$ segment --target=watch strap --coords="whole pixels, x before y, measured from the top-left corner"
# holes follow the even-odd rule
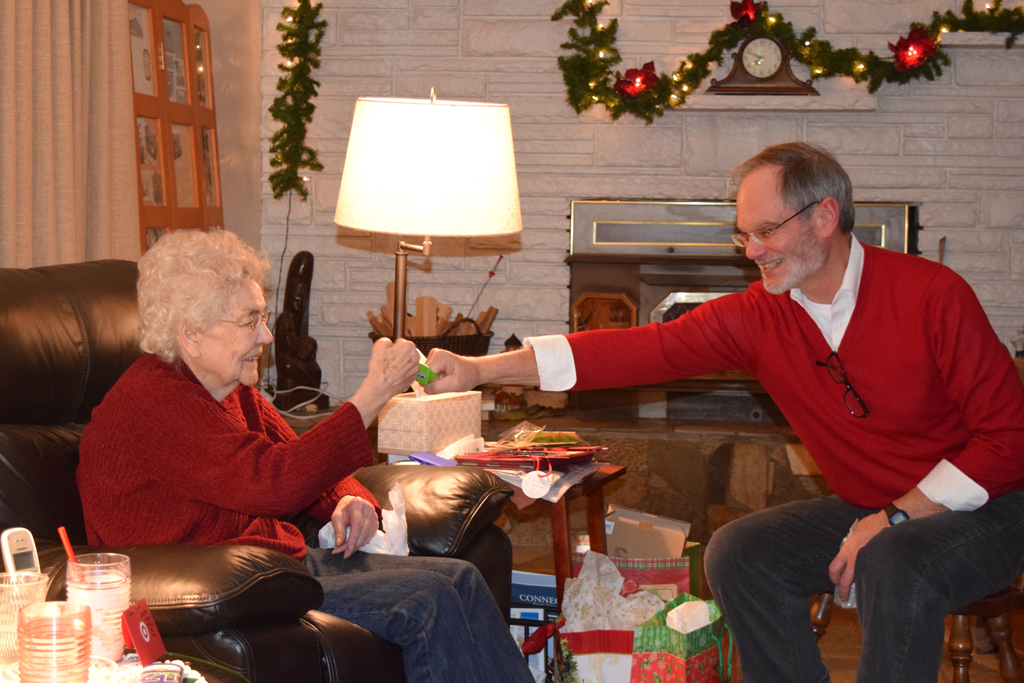
[[[898,524],[909,520],[909,515],[904,511],[898,508],[893,503],[887,504],[884,509],[885,513],[888,518],[891,526],[892,525]]]

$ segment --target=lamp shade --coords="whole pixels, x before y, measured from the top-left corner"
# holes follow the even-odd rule
[[[359,98],[356,104],[334,222],[340,226],[375,232],[431,236],[460,236],[517,233],[522,226],[508,105],[409,99]]]

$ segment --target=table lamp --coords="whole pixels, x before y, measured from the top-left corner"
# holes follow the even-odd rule
[[[422,245],[399,242],[396,254],[394,300],[393,339],[405,337],[407,256],[410,250],[430,256],[431,236],[461,237],[520,233],[522,226],[508,105],[435,100],[433,88],[429,99],[359,98],[356,104],[334,221],[339,226],[372,232],[424,236]]]

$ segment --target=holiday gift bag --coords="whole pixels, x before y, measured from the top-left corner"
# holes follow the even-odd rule
[[[632,582],[640,589],[650,591],[663,600],[671,600],[684,593],[695,595],[701,595],[700,572],[701,544],[686,541],[682,556],[676,557],[642,558],[620,557],[610,557],[626,582]],[[572,576],[578,576],[585,552],[574,552],[572,556]],[[576,541],[575,548],[589,548],[589,535],[578,535]]]
[[[684,593],[666,604],[665,608],[634,630],[630,683],[715,683],[728,680],[730,671],[722,674],[721,665],[731,660],[731,651],[723,656],[721,649],[725,627],[721,611],[713,601],[702,601],[697,597]],[[706,616],[698,622],[707,624],[685,633],[669,625],[679,627],[687,621],[686,617],[679,618],[679,613],[672,615],[672,611],[686,603],[706,609]]]
[[[556,635],[556,652],[557,680],[563,683],[629,683],[632,663],[634,628],[649,621],[664,607],[664,602],[649,592],[638,591],[623,595],[623,577],[608,557],[589,551],[584,558],[578,577],[566,579],[562,604],[562,615]]]

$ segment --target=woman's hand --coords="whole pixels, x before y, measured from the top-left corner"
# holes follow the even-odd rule
[[[364,499],[355,496],[347,495],[340,500],[332,514],[331,521],[335,534],[335,544],[332,554],[343,553],[345,558],[349,558],[354,552],[367,543],[373,538],[378,528],[378,520],[374,506]],[[346,540],[346,527],[351,529]]]
[[[370,425],[390,398],[408,389],[415,377],[419,364],[419,353],[413,343],[406,339],[400,339],[393,344],[389,339],[383,338],[376,341],[373,346],[367,375],[359,389],[349,401],[360,411],[365,427]]]

